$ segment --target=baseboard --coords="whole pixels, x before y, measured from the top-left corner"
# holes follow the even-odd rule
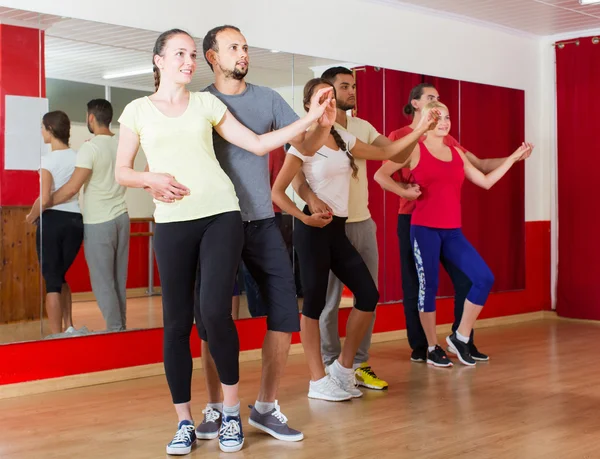
[[[494,327],[545,319],[544,311],[540,311],[538,312],[528,313],[494,318],[477,320],[476,328],[478,329]],[[407,334],[406,329],[373,334],[372,343],[379,343],[383,342],[407,339]],[[444,324],[436,326],[437,335],[450,334],[451,332],[451,324]]]
[[[565,322],[584,324],[598,326],[600,326],[600,320],[584,319],[568,318],[559,316],[555,311],[544,311],[544,319],[553,320],[557,320]]]
[[[0,386],[0,399],[3,399],[90,386],[117,382],[148,377],[165,375],[163,362],[154,364],[117,369],[35,381]],[[544,319],[557,319],[556,313],[548,311],[540,311],[538,312],[478,320],[477,329],[508,325]],[[396,341],[406,339],[406,329],[381,333],[375,333],[372,338],[373,343]],[[240,362],[261,360],[262,349],[256,349],[240,352]],[[289,355],[303,354],[302,344],[292,344]],[[451,324],[437,325],[437,331],[440,335],[451,332]],[[194,371],[202,368],[201,358],[194,358]],[[563,319],[574,321],[577,319]]]

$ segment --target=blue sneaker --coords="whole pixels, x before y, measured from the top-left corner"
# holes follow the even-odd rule
[[[179,423],[177,431],[172,441],[167,445],[166,450],[167,454],[172,455],[185,455],[190,453],[193,445],[195,444],[196,440],[195,428],[192,422],[187,420],[184,420]]]
[[[222,452],[236,452],[241,450],[244,442],[244,438],[240,416],[225,416],[224,415],[219,433],[219,446]]]

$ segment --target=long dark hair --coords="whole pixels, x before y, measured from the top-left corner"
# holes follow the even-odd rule
[[[161,56],[163,55],[166,44],[171,37],[182,34],[187,36],[193,39],[190,34],[183,30],[175,28],[176,29],[171,29],[160,34],[156,41],[154,46],[152,59],[153,69],[155,84],[155,90],[158,90],[160,83],[160,71],[156,64],[154,60],[155,56]]]
[[[62,111],[53,111],[45,114],[42,119],[42,122],[46,130],[54,137],[66,145],[69,145],[70,133],[70,120],[66,113]]]
[[[307,82],[304,88],[303,104],[306,111],[308,111],[311,99],[317,86],[324,84],[333,87],[335,96],[335,88],[331,82],[322,78],[314,78]],[[344,140],[334,126],[331,126],[330,132],[339,148],[346,153],[347,157],[349,158],[352,171],[352,177],[357,179],[358,173],[358,166],[356,165],[354,157],[350,153]]]
[[[422,83],[414,87],[413,87],[410,93],[408,103],[405,105],[403,110],[405,114],[410,117],[414,117],[416,111],[412,103],[413,100],[418,100],[422,97],[425,88],[435,88],[434,84],[428,83]]]

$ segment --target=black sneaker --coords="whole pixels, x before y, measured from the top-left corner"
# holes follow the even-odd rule
[[[439,345],[436,345],[434,350],[430,352],[427,352],[427,363],[434,366],[439,367],[449,367],[453,366],[452,362],[450,361],[445,352]]]
[[[489,356],[479,351],[472,341],[470,341],[469,344],[469,350],[471,355],[474,360],[479,361],[487,361],[489,360]]]
[[[471,366],[475,365],[476,363],[472,356],[471,356],[468,343],[464,343],[456,337],[456,333],[453,333],[445,339],[452,353],[456,354],[459,359],[464,365]]]
[[[419,362],[417,363],[423,362],[423,363],[427,361],[427,347],[417,347],[412,351],[411,356],[411,361],[414,362]]]

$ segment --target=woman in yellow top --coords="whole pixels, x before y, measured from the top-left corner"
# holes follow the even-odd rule
[[[264,155],[304,133],[313,122],[330,123],[328,116],[323,117],[326,108],[333,106],[331,90],[319,92],[312,100],[311,109],[306,117],[280,130],[258,136],[237,121],[222,102],[208,92],[190,92],[186,88],[196,70],[196,46],[190,35],[175,28],[160,35],[155,45],[153,56],[156,90],[153,95],[135,100],[127,105],[119,121],[121,126],[115,177],[121,185],[138,188],[150,188],[155,198],[155,250],[162,286],[164,334],[164,363],[168,383],[179,420],[177,433],[167,447],[167,454],[189,454],[196,439],[190,405],[191,393],[192,362],[189,340],[196,308],[208,335],[209,347],[219,374],[224,395],[223,421],[219,434],[220,449],[227,452],[239,451],[244,441],[239,414],[238,384],[239,378],[239,343],[236,328],[231,315],[231,295],[244,237],[238,200],[232,183],[220,166],[215,156],[212,139],[213,128],[226,140],[258,155]],[[149,172],[138,172],[132,168],[140,144],[147,157]],[[201,282],[198,301],[194,301],[195,282]],[[197,265],[202,279],[196,279]]]

